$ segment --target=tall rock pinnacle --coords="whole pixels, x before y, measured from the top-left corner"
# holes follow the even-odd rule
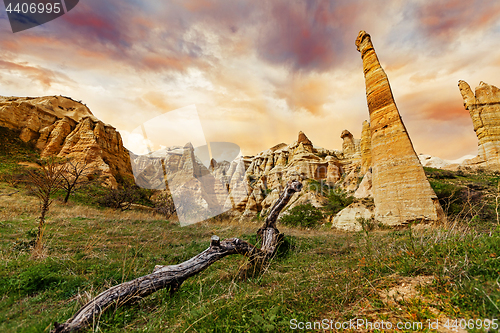
[[[373,192],[375,207],[375,219],[387,225],[400,225],[414,220],[427,221],[439,221],[445,218],[437,197],[431,187],[413,147],[394,100],[387,76],[380,64],[369,35],[361,30],[356,40],[357,49],[361,54],[365,79],[367,101],[370,117],[372,169],[373,177]]]

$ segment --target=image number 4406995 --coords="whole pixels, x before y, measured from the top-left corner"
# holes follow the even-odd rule
[[[19,32],[28,29],[41,25],[57,18],[65,14],[75,7],[78,4],[79,0],[41,0],[37,1],[29,0],[4,0],[5,7],[13,33]]]

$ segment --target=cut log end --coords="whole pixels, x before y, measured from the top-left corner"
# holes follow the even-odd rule
[[[214,235],[211,238],[210,248],[211,247],[219,247],[220,245],[220,238],[218,236]]]

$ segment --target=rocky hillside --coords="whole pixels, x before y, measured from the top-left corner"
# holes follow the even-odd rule
[[[341,135],[344,141],[342,151],[315,147],[303,132],[299,132],[297,141],[290,144],[281,143],[261,152],[255,156],[239,156],[230,162],[212,160],[207,169],[196,155],[196,149],[189,143],[182,147],[172,147],[141,156],[132,155],[132,162],[136,183],[142,187],[154,189],[169,189],[173,197],[181,223],[193,223],[230,210],[236,216],[246,218],[255,216],[260,213],[264,214],[277,199],[287,182],[297,179],[307,183],[317,182],[319,187],[306,189],[294,196],[285,211],[299,204],[311,203],[317,207],[321,206],[321,188],[327,187],[332,189],[339,186],[353,193],[359,185],[362,156],[360,140],[356,140],[349,131],[344,130]]]
[[[85,105],[70,98],[61,96],[47,96],[38,98],[22,97],[0,97],[0,126],[15,130],[20,131],[20,138],[25,142],[33,144],[40,152],[42,158],[52,156],[62,157],[83,162],[89,165],[88,171],[101,175],[104,183],[110,186],[117,186],[117,178],[132,174],[128,150],[123,147],[121,136],[115,128],[97,119]]]

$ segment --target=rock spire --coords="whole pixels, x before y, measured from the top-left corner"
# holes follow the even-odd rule
[[[400,225],[417,220],[430,222],[444,219],[444,214],[436,196],[429,183],[411,142],[394,100],[387,76],[380,64],[369,35],[364,31],[360,31],[356,41],[357,50],[361,53],[366,86],[366,94],[370,117],[372,169],[373,175],[373,192],[375,207],[375,219],[387,225]]]
[[[469,85],[464,81],[459,81],[458,85],[464,101],[464,108],[469,111],[478,140],[478,157],[469,161],[470,164],[485,165],[491,168],[500,169],[500,89],[494,86],[481,82],[479,86],[475,88],[475,93],[473,93]]]

